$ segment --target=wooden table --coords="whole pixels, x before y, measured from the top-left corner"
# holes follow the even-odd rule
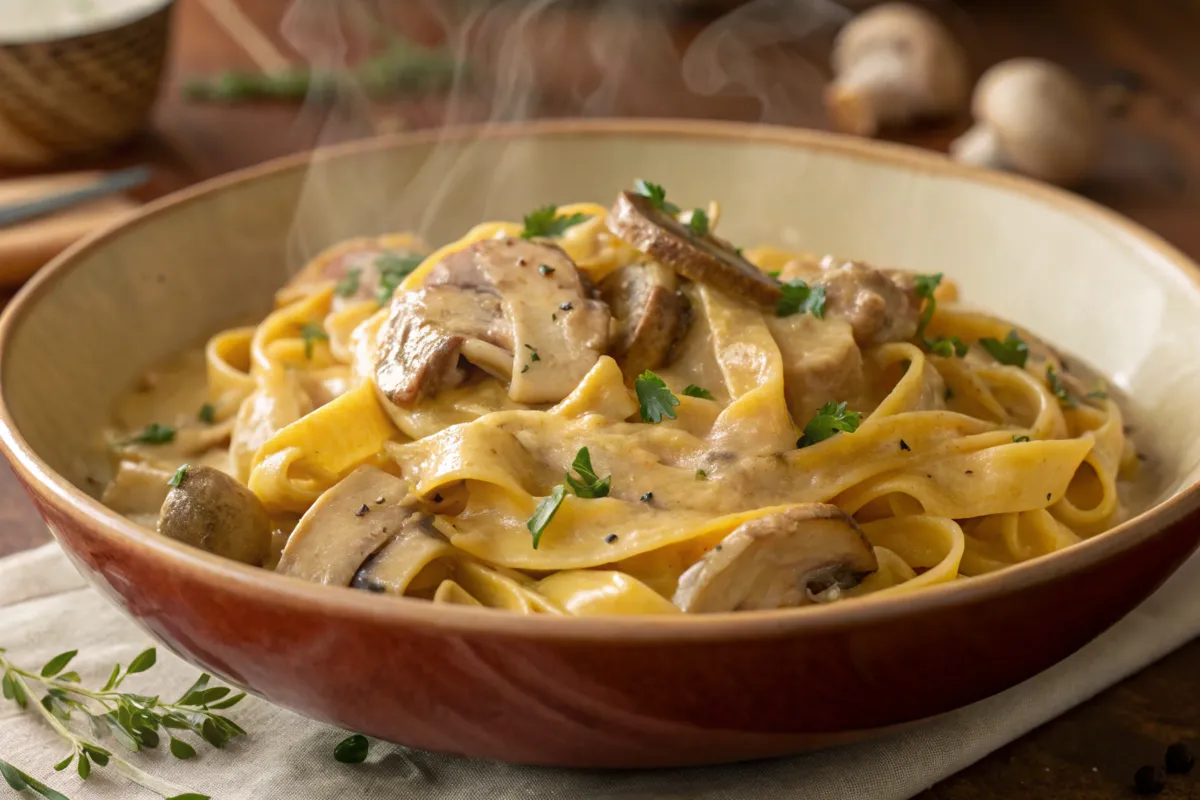
[[[441,97],[407,98],[371,110],[365,118],[329,122],[328,110],[273,104],[226,106],[185,102],[179,89],[186,78],[236,67],[252,68],[278,57],[300,59],[277,33],[288,0],[241,0],[254,27],[269,34],[265,52],[229,12],[230,0],[179,0],[172,66],[151,131],[120,151],[98,160],[102,166],[150,161],[158,170],[146,196],[155,196],[199,180],[287,153],[391,127],[427,127],[446,119],[479,120],[526,99],[526,114],[696,116],[748,119],[811,127],[828,126],[819,99],[837,14],[809,14],[812,6],[797,2],[786,19],[730,17],[715,21],[699,12],[663,24],[626,9],[607,22],[580,11],[522,23],[513,10],[491,10],[476,25],[471,60],[480,79],[458,104]],[[1200,259],[1200,64],[1195,44],[1200,32],[1200,3],[1177,0],[1045,0],[1021,4],[1004,0],[963,0],[931,4],[963,35],[978,68],[1020,54],[1059,60],[1095,87],[1118,83],[1135,89],[1129,106],[1109,117],[1104,160],[1081,193],[1118,210],[1167,238],[1192,256]],[[932,788],[925,800],[983,800],[987,798],[1118,798],[1130,795],[1132,773],[1143,763],[1160,763],[1166,743],[1200,738],[1200,644],[1200,640]],[[50,538],[10,473],[0,473],[0,556],[41,544]],[[378,0],[394,24],[421,41],[436,41],[440,32],[432,2],[391,4]],[[893,137],[940,150],[967,124],[962,121]],[[490,81],[498,61],[511,64],[514,53],[537,68],[535,82]],[[1164,798],[1200,797],[1200,773],[1171,781]],[[598,72],[579,43],[590,36],[611,67],[607,79]],[[680,80],[679,53],[691,45],[699,72],[690,85]],[[730,84],[713,97],[698,91],[717,75]],[[506,49],[497,46],[497,35],[524,36]],[[305,20],[293,18],[290,30],[303,32]],[[715,48],[713,33],[724,31],[724,45]],[[334,30],[327,23],[307,30]]]

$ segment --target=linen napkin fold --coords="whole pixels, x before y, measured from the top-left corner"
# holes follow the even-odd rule
[[[196,758],[181,762],[158,750],[129,756],[137,765],[163,779],[219,799],[297,798],[329,800],[364,797],[463,800],[557,799],[564,800],[673,800],[677,798],[783,800],[793,798],[908,798],[1163,656],[1200,634],[1200,555],[1189,560],[1167,584],[1121,622],[1072,657],[1011,690],[891,737],[800,756],[728,766],[654,771],[592,771],[521,767],[434,754],[375,742],[365,764],[348,765],[335,762],[332,749],[347,734],[251,697],[227,713],[250,733],[220,751],[198,743]],[[126,663],[152,642],[116,609],[85,585],[56,544],[0,560],[0,645],[14,662],[37,667],[62,650],[80,649],[72,665],[88,684],[103,683],[114,662]],[[67,750],[38,715],[4,701],[0,708],[0,756],[75,800],[154,797],[108,769],[94,769],[86,784],[71,770],[55,774],[51,767]],[[144,694],[183,692],[199,671],[161,648],[155,669],[130,678],[123,688]]]

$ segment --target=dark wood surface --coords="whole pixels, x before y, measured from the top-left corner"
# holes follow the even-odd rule
[[[303,107],[281,103],[218,105],[187,101],[180,90],[186,78],[263,63],[263,54],[239,41],[237,21],[221,13],[219,0],[178,0],[170,71],[151,129],[130,144],[83,166],[152,163],[157,177],[143,192],[146,199],[272,157],[379,131],[433,126],[446,121],[476,121],[534,116],[617,115],[718,117],[822,128],[829,126],[819,101],[832,36],[843,17],[822,4],[760,2],[720,20],[699,11],[664,19],[629,4],[604,16],[580,7],[526,18],[515,3],[474,3],[474,21],[464,35],[459,10],[472,4],[427,1],[362,3],[414,39],[431,43],[444,39],[447,25],[457,29],[473,78],[450,98],[438,93],[363,107],[346,104]],[[963,0],[928,3],[966,40],[977,71],[1005,58],[1027,54],[1050,58],[1067,66],[1099,92],[1132,89],[1107,118],[1104,157],[1081,193],[1149,227],[1195,258],[1200,254],[1200,3],[1181,0],[1048,0],[1018,4],[1008,0]],[[1199,640],[932,788],[925,800],[979,800],[1014,797],[1087,799],[1131,797],[1133,772],[1144,763],[1160,763],[1167,743],[1200,737],[1200,645]],[[314,53],[314,42],[342,27],[351,53],[361,52],[365,38],[344,13],[321,19],[294,14],[279,34],[288,0],[240,0],[247,16],[286,59],[327,58],[335,49]],[[36,546],[50,537],[6,467],[0,475],[0,556]],[[888,137],[940,150],[968,123],[961,119]],[[1200,772],[1172,777],[1162,798],[1200,798]],[[307,3],[310,10],[339,4]]]

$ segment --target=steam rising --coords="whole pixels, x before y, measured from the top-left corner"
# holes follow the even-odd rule
[[[343,70],[394,35],[449,49],[459,67],[446,95],[401,103],[432,118],[420,122],[442,126],[439,142],[459,123],[478,123],[486,131],[491,126],[543,117],[675,116],[732,118],[807,125],[798,98],[811,98],[825,81],[825,51],[813,47],[812,36],[827,33],[849,17],[849,10],[833,0],[754,0],[705,25],[680,10],[682,3],[618,0],[586,5],[568,0],[404,0],[401,16],[387,0],[295,0],[281,27],[285,40],[316,69]],[[444,203],[462,195],[462,181],[472,178],[472,204],[489,209],[505,194],[503,175],[533,175],[537,171],[527,148],[503,149],[490,179],[481,183],[468,163],[476,142],[452,148],[435,146],[406,184],[389,175],[357,175],[353,190],[380,211],[378,220],[340,219],[336,198],[348,187],[332,185],[330,174],[314,161],[307,176],[289,245],[293,271],[335,239],[404,228],[429,237]],[[326,100],[308,103],[304,113],[322,116],[318,145],[343,141],[389,127],[361,88],[346,80],[332,104]]]

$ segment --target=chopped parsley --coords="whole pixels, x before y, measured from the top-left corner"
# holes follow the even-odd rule
[[[215,420],[215,406],[210,403],[204,403],[201,407],[198,413],[198,419],[207,424],[213,424]]]
[[[157,423],[150,423],[142,431],[126,440],[125,444],[150,444],[155,445],[168,444],[174,440],[176,433],[175,428]]]
[[[957,335],[951,335],[948,337],[941,337],[932,341],[927,341],[930,351],[936,355],[946,358],[954,356],[961,358],[965,356],[968,351],[968,345],[961,340]]]
[[[1027,435],[1014,435],[1011,440],[1015,443],[1029,442],[1032,439]]]
[[[359,268],[354,268],[349,270],[345,276],[335,285],[335,294],[342,297],[350,297],[359,291],[362,270]]]
[[[635,181],[634,188],[635,193],[649,198],[653,206],[670,214],[679,214],[680,208],[676,205],[666,201],[666,190],[660,185],[651,183],[639,178]]]
[[[920,316],[917,333],[918,338],[924,340],[924,332],[936,311],[936,302],[934,294],[943,277],[942,272],[930,275],[919,274],[914,276],[916,291],[918,298],[926,300]]]
[[[524,217],[524,228],[520,236],[525,239],[531,239],[536,237],[551,238],[562,236],[567,229],[590,219],[589,215],[576,213],[565,216],[558,216],[556,205],[551,204],[537,209]]]
[[[520,371],[522,375],[523,374],[529,371],[531,365],[525,364]]]
[[[532,547],[536,550],[539,545],[542,534],[554,517],[565,498],[565,487],[561,484],[557,484],[552,490],[550,494],[539,502],[533,514],[526,525],[532,536]]]
[[[694,384],[689,384],[683,391],[683,395],[703,399],[714,400],[715,398],[712,393],[705,389]]]
[[[781,274],[782,270],[770,270],[765,273],[770,277],[776,279],[778,279]]]
[[[172,477],[168,482],[168,486],[173,487],[179,487],[186,476],[189,468],[189,464],[183,464],[176,470]]]
[[[839,432],[851,433],[857,430],[861,422],[861,413],[847,410],[847,402],[836,404],[831,401],[824,404],[807,424],[804,429],[803,434],[797,442],[797,447],[801,448],[816,444],[830,438]]]
[[[695,472],[695,478],[698,480],[707,480],[708,476],[706,471],[698,468]]]
[[[672,409],[679,405],[679,400],[667,387],[664,381],[652,372],[647,370],[635,380],[635,392],[637,396],[642,420],[647,423],[659,423],[665,418],[676,419],[676,412]]]
[[[320,340],[328,341],[329,337],[319,323],[313,322],[306,322],[301,326],[300,335],[304,342],[304,350],[306,359],[312,360],[313,352],[314,342]]]
[[[780,284],[781,295],[776,306],[776,316],[781,317],[786,317],[794,314],[807,312],[820,319],[825,317],[826,294],[824,285],[819,285],[811,287],[803,280],[795,279]]]
[[[1014,366],[1021,368],[1025,367],[1029,352],[1028,345],[1020,337],[1015,329],[1010,330],[1003,341],[990,337],[980,338],[979,343],[999,364]]]
[[[1075,409],[1078,405],[1076,400],[1062,382],[1059,375],[1052,365],[1046,365],[1046,376],[1048,384],[1052,392],[1058,399],[1062,405],[1070,409]]]
[[[589,499],[601,498],[608,495],[611,487],[611,475],[600,479],[594,470],[590,457],[590,453],[588,447],[583,447],[578,451],[571,468],[580,478],[574,478],[568,471],[565,477],[568,484],[577,497]]]
[[[688,224],[689,230],[696,236],[704,236],[708,234],[709,230],[709,220],[705,211],[698,208],[692,211]]]
[[[1106,390],[1099,387],[1088,392],[1086,395],[1087,399],[1102,400],[1108,399],[1109,396]]]
[[[423,262],[425,257],[418,255],[402,256],[389,252],[385,252],[376,258],[374,263],[380,274],[380,283],[376,299],[382,305],[386,305],[391,299],[395,291],[403,281],[410,274]]]
[[[541,264],[538,268],[539,273],[543,276],[548,276],[555,272],[555,268],[545,264]]]
[[[530,362],[536,362],[541,360],[537,349],[527,343],[523,346],[528,349],[531,353],[530,358]]]

